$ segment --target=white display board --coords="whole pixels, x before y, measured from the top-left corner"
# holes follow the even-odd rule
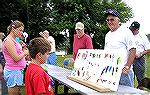
[[[81,80],[80,79],[86,83],[92,83],[93,85],[97,85],[97,87],[103,86],[102,87],[112,90],[110,91],[117,91],[121,74],[122,73],[122,69],[125,63],[124,62],[125,56],[124,52],[119,51],[115,50],[107,51],[95,49],[80,49],[78,51],[74,65],[74,69],[72,70],[71,77],[78,78],[77,80]]]

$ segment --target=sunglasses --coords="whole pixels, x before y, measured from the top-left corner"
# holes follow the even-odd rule
[[[106,19],[106,22],[110,22],[108,21],[112,22],[116,19],[111,18],[113,19]]]

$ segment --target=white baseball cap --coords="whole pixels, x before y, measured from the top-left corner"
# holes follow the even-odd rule
[[[44,31],[42,32],[44,33],[50,33],[46,30]]]
[[[84,29],[84,24],[80,22],[77,22],[75,28],[76,29]]]

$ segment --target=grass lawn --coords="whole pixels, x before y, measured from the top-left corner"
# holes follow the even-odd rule
[[[146,55],[148,56],[145,56],[146,63],[146,67],[145,65],[146,69],[145,76],[150,78],[150,55]],[[64,59],[67,58],[71,58],[71,55],[68,55],[64,56],[58,56],[57,59],[57,65],[61,67],[65,66],[63,64]],[[62,93],[63,91],[63,87],[61,84],[58,89],[58,93]],[[24,93],[21,95],[25,95],[25,91],[23,87],[22,93]],[[135,88],[137,86],[137,82],[135,78]],[[70,91],[69,89],[69,93],[71,93],[75,91],[71,89]],[[146,90],[150,92],[150,90],[144,89]]]
[[[146,63],[146,71],[145,76],[150,77],[150,54],[146,56],[145,55]]]

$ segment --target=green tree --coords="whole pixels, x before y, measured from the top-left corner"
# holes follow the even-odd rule
[[[108,28],[107,28],[104,15],[104,11],[111,8],[115,9],[120,13],[121,17],[121,22],[124,23],[127,21],[133,16],[131,8],[126,5],[125,3],[120,0],[0,0],[0,5],[1,3],[0,10],[0,19],[1,23],[0,24],[0,31],[4,32],[6,31],[6,27],[10,24],[10,20],[20,19],[25,25],[25,29],[29,34],[31,38],[37,37],[40,31],[48,30],[53,37],[54,35],[54,37],[56,41],[56,46],[61,47],[63,47],[64,44],[60,44],[64,42],[65,46],[70,53],[72,52],[72,45],[73,41],[74,29],[76,22],[80,21],[84,23],[85,25],[85,29],[88,34],[93,37],[93,42],[94,48],[103,48],[104,44],[104,37],[107,32],[108,32]],[[68,29],[69,31],[69,38],[65,35],[60,34],[63,30],[65,33]],[[70,44],[66,46],[66,39],[69,39]]]
[[[5,32],[6,35],[6,30],[7,26],[11,23],[11,20],[17,20],[15,19],[19,20],[24,21],[22,22],[26,23],[25,20],[25,18],[24,13],[26,12],[25,5],[22,0],[0,0],[0,30],[1,32]]]
[[[104,11],[111,8],[115,9],[120,13],[121,17],[121,22],[124,23],[130,19],[133,15],[132,16],[132,11],[125,3],[120,0],[50,0],[50,5],[52,6],[51,15],[53,20],[52,21],[51,26],[57,26],[52,28],[56,28],[58,29],[52,29],[55,30],[62,31],[66,29],[69,29],[70,37],[70,45],[72,46],[75,23],[79,21],[83,22],[85,25],[86,30],[90,35],[94,35],[93,39],[94,47],[95,48],[103,48],[104,44],[104,37],[107,32],[108,32],[108,28],[107,28],[104,15]],[[70,51],[72,50],[72,47],[71,46]],[[59,27],[59,29],[57,28]]]

